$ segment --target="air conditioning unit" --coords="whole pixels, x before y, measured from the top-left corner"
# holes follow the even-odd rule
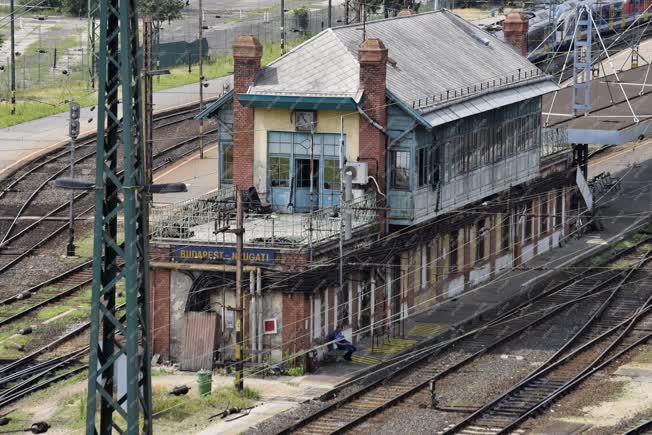
[[[368,183],[368,166],[366,162],[352,162],[347,164],[344,170],[345,173],[352,173],[352,184],[360,184],[364,185]]]

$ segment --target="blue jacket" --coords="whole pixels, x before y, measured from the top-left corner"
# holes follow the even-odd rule
[[[331,335],[331,340],[336,341],[334,342],[339,342],[343,341],[346,342],[346,340],[341,331],[335,330]]]

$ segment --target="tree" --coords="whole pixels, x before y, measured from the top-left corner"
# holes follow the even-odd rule
[[[181,12],[185,5],[184,0],[139,0],[139,16],[151,15],[154,22],[159,24],[164,21],[168,21],[169,22],[181,18]]]

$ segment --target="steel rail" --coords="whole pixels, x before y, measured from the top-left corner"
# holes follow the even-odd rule
[[[65,223],[24,251],[16,256],[16,257],[0,267],[0,274],[4,272],[29,255],[34,251],[64,231],[69,227],[69,223]],[[166,153],[172,151],[197,139],[200,136],[196,135],[189,139],[185,139],[182,143],[172,146],[165,150]],[[20,235],[42,222],[54,212],[54,210],[31,224],[22,231]],[[75,219],[78,219],[94,209],[94,205],[75,216]],[[182,158],[197,150],[192,149],[178,157]],[[166,163],[156,166],[157,170],[171,163],[172,162],[164,162]],[[58,207],[58,209],[62,209],[62,207],[68,207],[69,202]],[[88,194],[88,192],[83,192],[78,195],[78,197]],[[209,134],[217,129],[206,131],[204,134]],[[161,155],[160,153],[156,157],[160,159]],[[18,234],[13,236],[15,237],[19,235]]]
[[[593,313],[591,317],[573,336],[570,340],[566,343],[540,366],[528,375],[521,381],[496,398],[492,400],[478,409],[458,423],[444,431],[442,435],[450,435],[459,431],[470,424],[488,411],[538,378],[558,367],[594,344],[598,342],[618,329],[628,322],[630,318],[622,322],[617,326],[610,329],[606,332],[588,341],[588,342],[557,360],[562,353],[573,343],[597,320],[614,298],[616,293],[622,289],[622,287],[635,271],[639,270],[643,263],[650,260],[650,251],[648,251],[645,258],[639,262],[636,267],[627,271],[626,275],[601,306]],[[515,427],[510,425],[508,428]]]
[[[479,329],[457,337],[425,354],[397,370],[388,376],[380,378],[366,386],[317,411],[297,422],[277,432],[277,434],[286,434],[305,426],[322,416],[354,400],[395,376],[413,367],[420,362],[466,338],[479,332]],[[488,347],[477,352],[470,357],[444,370],[433,377],[427,379],[411,389],[374,408],[331,433],[341,433],[359,424],[363,421],[395,403],[423,388],[432,380],[436,380],[458,369],[487,351]],[[564,289],[579,283],[591,277],[589,269],[559,284],[548,290],[537,295],[486,325],[483,329],[489,328],[493,324],[500,322],[545,297],[554,295]],[[595,292],[615,279],[622,276],[623,272],[614,275],[588,290],[580,297],[569,301],[561,306],[559,310],[587,297],[591,293]],[[614,261],[618,258],[635,250],[652,239],[652,237],[646,237],[628,248],[622,249],[609,259],[603,260],[600,264],[606,264]],[[543,320],[542,318],[520,328],[522,330],[526,329]],[[509,339],[508,335],[489,346],[497,345]],[[544,314],[546,318],[559,311],[555,310]],[[332,397],[332,393],[322,396],[326,398]],[[517,331],[509,335],[513,336],[522,331]]]
[[[539,404],[529,410],[498,433],[505,434],[522,423],[526,419],[543,408],[548,406],[551,402],[575,387],[594,373],[603,368],[616,359],[635,347],[645,342],[652,336],[652,332],[648,333],[642,338],[637,340],[606,360],[601,362],[602,359],[610,352],[616,348],[625,337],[640,320],[652,307],[650,303],[652,296],[646,300],[645,309],[640,311],[624,322],[624,330],[610,343],[606,349],[601,352],[599,356],[592,361],[585,369],[548,396],[539,402]],[[611,332],[616,332],[616,328]]]
[[[588,290],[581,296],[570,300],[557,306],[543,315],[505,335],[478,351],[439,372],[433,377],[425,379],[412,388],[392,398],[378,407],[370,410],[366,413],[347,423],[330,434],[336,434],[343,433],[373,416],[382,410],[395,404],[424,388],[432,381],[436,381],[456,371],[475,360],[486,353],[536,325],[553,316],[572,305],[585,300],[587,296],[598,291],[599,289],[608,284],[620,275],[616,275]]]
[[[576,302],[585,299],[586,295],[593,293],[609,283],[621,274],[616,274],[608,280],[604,280],[583,293],[581,297],[570,300],[550,310],[540,317],[521,326],[503,336],[469,356],[439,372],[433,377],[428,377],[411,388],[387,400],[379,406],[372,408],[329,433],[341,433],[348,430],[397,402],[422,389],[432,380],[436,380],[460,368],[486,352],[564,309]],[[487,329],[496,324],[505,321],[507,315],[499,318],[479,330],[473,331],[451,340],[443,346],[433,350],[418,358],[386,377],[379,379],[360,390],[356,391],[282,430],[277,434],[286,434],[305,426],[322,416],[341,407],[345,403],[351,402],[381,384],[413,367],[420,362],[432,356],[436,353],[445,350],[461,341]],[[576,279],[568,285],[547,294],[550,296],[566,288],[581,282],[588,277]],[[509,311],[512,315],[524,307],[519,307]],[[532,299],[541,299],[537,297]]]
[[[634,428],[626,430],[623,434],[624,435],[637,435],[642,434],[646,432],[651,429],[652,429],[652,419],[643,422],[634,427]]]
[[[20,359],[0,368],[0,375],[6,376],[17,371],[21,367],[26,366],[37,357],[55,348],[63,343],[85,331],[86,329],[90,327],[91,322],[89,321],[82,324],[73,330],[45,345]],[[124,308],[124,303],[115,307],[115,313]],[[85,346],[84,348],[87,350],[88,346]]]
[[[92,260],[83,263],[65,271],[62,273],[52,278],[50,278],[38,284],[33,286],[26,290],[15,295],[0,301],[0,306],[8,305],[18,300],[17,298],[21,293],[28,292],[33,294],[38,292],[41,289],[57,282],[65,279],[78,272],[89,268],[92,264]]]
[[[73,294],[85,286],[92,283],[92,277],[56,294],[51,297],[32,305],[3,320],[0,320],[0,326],[3,326],[12,322],[36,310]]]

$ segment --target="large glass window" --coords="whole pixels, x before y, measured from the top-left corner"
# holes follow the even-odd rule
[[[426,186],[428,183],[428,176],[430,164],[430,153],[428,148],[421,148],[417,150],[416,162],[417,170],[417,186],[420,187]]]
[[[232,183],[233,177],[233,144],[224,144],[222,152],[223,153],[222,172],[222,181],[226,183]]]
[[[407,151],[392,151],[391,156],[392,161],[391,178],[391,187],[395,189],[409,190],[409,188],[410,153]]]
[[[272,187],[289,187],[290,170],[289,161],[289,157],[270,157],[270,181]]]
[[[323,188],[333,190],[340,190],[340,175],[339,160],[325,160],[324,165],[324,184]]]
[[[492,162],[499,161],[509,157],[520,151],[525,151],[541,145],[540,113],[540,99],[535,98],[522,103],[517,103],[450,123],[442,127],[435,132],[436,138],[444,143],[445,161],[445,180],[449,181],[456,177],[477,169]]]

